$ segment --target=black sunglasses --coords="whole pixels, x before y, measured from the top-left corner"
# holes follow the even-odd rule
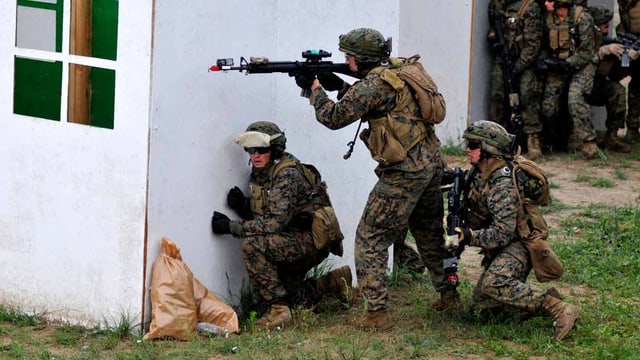
[[[262,155],[270,152],[270,147],[245,147],[244,149],[247,153],[251,154],[255,154],[257,151],[257,153]]]
[[[471,150],[475,150],[480,148],[481,147],[481,143],[473,141],[468,141],[467,144],[467,148]]]

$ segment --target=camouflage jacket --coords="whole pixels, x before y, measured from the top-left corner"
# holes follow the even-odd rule
[[[472,173],[466,206],[469,211],[469,226],[474,230],[474,237],[470,245],[479,247],[490,252],[504,248],[518,237],[516,232],[519,201],[510,168],[502,161],[493,166],[488,175]]]
[[[525,9],[521,9],[527,0],[518,0],[514,1],[507,1],[502,5],[503,9],[497,9],[501,16],[501,22],[504,36],[511,58],[515,61],[513,66],[517,73],[521,73],[529,67],[534,66],[540,54],[542,43],[544,27],[544,21],[543,14],[539,5],[536,1],[530,1]]]
[[[367,121],[385,116],[396,107],[396,92],[390,85],[380,78],[380,74],[371,72],[362,79],[354,83],[341,97],[340,101],[336,102],[329,98],[321,86],[313,90],[309,101],[314,106],[317,121],[331,129],[340,129],[360,120]],[[382,168],[379,165],[375,172],[390,170],[418,173],[423,172],[427,166],[436,162],[442,163],[442,157],[439,149],[440,144],[436,137],[432,127],[430,127],[431,133],[414,147],[408,150],[407,158],[400,163]],[[413,116],[420,118],[419,108],[415,106],[416,111]]]
[[[303,174],[297,167],[286,167],[281,170],[272,178],[272,171],[275,165],[273,161],[269,166],[259,169],[253,167],[250,182],[266,188],[266,194],[264,214],[256,216],[251,220],[234,220],[230,222],[231,235],[238,237],[280,233],[288,230],[288,225],[298,210],[298,205],[305,200],[312,187]],[[292,157],[290,154],[283,155]]]
[[[577,35],[573,36],[574,47],[571,55],[566,60],[567,64],[574,70],[583,69],[586,65],[597,63],[596,35],[594,22],[590,14],[586,11],[581,11],[576,22],[573,26],[574,30]],[[545,32],[548,37],[549,30],[549,20],[557,24],[561,23],[559,18],[552,12],[547,21],[547,25]],[[571,10],[563,22],[574,22],[574,13],[575,10]],[[546,51],[551,55],[551,49],[547,47]]]

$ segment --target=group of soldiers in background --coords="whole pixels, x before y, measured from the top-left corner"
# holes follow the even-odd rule
[[[636,42],[636,36],[640,34],[640,0],[618,0],[621,23],[616,28],[617,38],[609,37],[609,27],[614,12],[602,5],[587,6],[587,0],[491,0],[489,6],[490,29],[488,39],[494,54],[491,76],[490,118],[517,135],[520,143],[527,152],[527,157],[533,160],[550,151],[578,151],[587,159],[593,159],[600,149],[625,153],[632,151],[629,143],[640,141],[640,65],[635,61],[640,55],[640,46]],[[607,107],[605,141],[598,142],[591,116],[591,105]],[[619,81],[630,77],[628,102],[624,86]],[[618,138],[618,130],[626,127],[625,139]]]

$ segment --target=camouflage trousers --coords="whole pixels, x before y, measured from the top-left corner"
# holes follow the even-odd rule
[[[388,296],[386,281],[389,256],[388,249],[393,244],[402,243],[408,228],[414,236],[419,253],[430,274],[432,282],[437,291],[443,291],[446,284],[441,260],[448,254],[443,246],[444,240],[443,218],[444,212],[440,184],[444,169],[441,157],[434,156],[434,163],[419,173],[411,173],[395,171],[380,172],[378,181],[370,194],[356,232],[355,249],[356,270],[359,287],[369,310],[378,310],[387,308]],[[436,159],[440,159],[436,165]]]
[[[328,256],[328,249],[317,250],[313,242],[311,232],[288,231],[278,234],[272,234],[246,237],[242,239],[242,245],[243,261],[253,288],[266,303],[271,303],[275,300],[284,299],[291,300],[297,291],[305,287],[303,283],[307,273],[310,269],[319,264]]]
[[[503,249],[492,258],[484,257],[483,262],[485,269],[473,291],[473,295],[470,305],[470,312],[490,311],[494,313],[507,312],[515,314],[524,312],[529,313],[536,313],[542,311],[545,292],[527,284],[526,280],[532,268],[529,252],[521,241],[515,241]]]
[[[626,128],[640,128],[640,64],[635,61],[631,63],[631,80],[629,84],[628,91],[628,114],[626,120]]]
[[[596,75],[594,79],[593,89],[591,93],[587,98],[588,104],[595,106],[606,106],[607,116],[605,122],[606,129],[620,129],[625,127],[626,109],[626,95],[624,86],[618,82],[612,81],[603,76]]]
[[[591,92],[593,88],[595,69],[595,64],[589,64],[583,68],[574,72],[561,73],[557,72],[548,72],[547,74],[542,103],[542,112],[547,121],[549,126],[556,127],[562,127],[555,122],[562,121],[559,117],[563,104],[565,92],[568,94],[567,101],[568,111],[571,119],[572,133],[574,137],[584,142],[595,140],[596,136],[590,113],[591,108],[586,99]],[[551,129],[549,133],[555,133]]]
[[[542,130],[543,126],[540,120],[541,101],[544,84],[532,68],[528,68],[520,75],[518,92],[522,117],[522,129],[525,134],[539,134]],[[507,123],[507,118],[505,115],[506,98],[504,74],[503,65],[493,63],[491,73],[490,116],[491,120],[500,124],[507,129],[512,130],[512,124]]]

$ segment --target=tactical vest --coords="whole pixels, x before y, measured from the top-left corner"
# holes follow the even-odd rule
[[[254,181],[250,181],[250,195],[251,199],[250,203],[253,214],[260,216],[271,212],[268,201],[268,193],[273,186],[273,178],[283,169],[289,167],[296,167],[304,176],[310,186],[307,195],[303,201],[296,205],[295,212],[298,213],[305,211],[310,211],[322,206],[331,206],[327,191],[325,182],[321,180],[320,175],[312,165],[303,164],[296,160],[285,157],[273,165],[269,175],[269,182],[263,186]]]
[[[636,0],[630,0],[625,6],[621,6],[619,11],[620,15],[620,19],[626,31],[636,34],[640,34],[640,1]]]
[[[557,59],[564,60],[574,54],[576,48],[579,44],[579,35],[576,25],[583,10],[583,6],[577,6],[570,10],[569,13],[561,24],[557,24],[555,21],[556,17],[552,11],[547,14],[546,22],[548,30],[549,47],[552,49],[552,57]]]
[[[396,105],[386,116],[368,119],[369,129],[362,132],[360,137],[370,151],[373,158],[384,166],[394,165],[404,160],[408,151],[427,136],[427,132],[434,132],[433,124],[428,124],[422,120],[418,104],[410,88],[397,74],[402,64],[402,59],[390,58],[390,66],[380,66],[371,70],[370,74],[379,74],[380,79],[396,90]]]
[[[509,7],[505,10],[500,12],[502,16],[503,33],[505,38],[509,43],[508,45],[511,50],[513,44],[517,45],[516,54],[511,54],[517,57],[524,47],[524,14],[529,6],[535,0],[522,0],[519,7],[517,9]]]
[[[527,160],[521,161],[517,160],[510,162],[500,159],[493,163],[481,174],[475,180],[478,186],[471,189],[468,194],[467,204],[470,209],[468,223],[471,228],[482,228],[488,226],[492,219],[486,201],[490,191],[490,183],[501,177],[507,177],[512,179],[519,201],[516,231],[518,238],[527,239],[533,234],[541,235],[545,237],[548,235],[547,225],[537,205],[548,205],[550,200],[548,180],[537,166],[532,162]]]

